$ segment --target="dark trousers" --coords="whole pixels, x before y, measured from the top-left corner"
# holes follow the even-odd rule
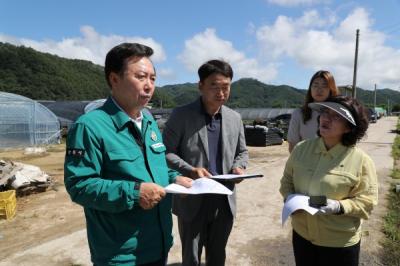
[[[297,266],[358,266],[359,262],[360,242],[352,246],[348,247],[339,248],[333,247],[328,247],[318,246],[313,244],[309,241],[305,239],[298,234],[293,230],[293,236],[292,241],[296,265]]]
[[[204,196],[201,208],[195,218],[191,221],[186,221],[178,217],[178,224],[182,247],[182,266],[196,266],[200,265],[201,261],[202,248],[205,247],[206,266],[224,266],[226,256],[225,249],[233,223],[233,218],[226,195],[217,195],[209,194]]]
[[[167,264],[167,259],[163,258],[164,259],[161,259],[157,261],[143,264],[138,265],[140,266],[166,266]]]

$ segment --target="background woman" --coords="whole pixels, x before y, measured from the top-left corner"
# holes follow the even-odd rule
[[[321,137],[304,141],[295,147],[287,162],[281,182],[280,192],[285,199],[291,194],[301,194],[309,196],[326,196],[328,205],[321,207],[317,214],[311,215],[304,211],[299,211],[292,214],[293,239],[292,241],[296,263],[296,265],[339,265],[343,266],[358,265],[361,235],[361,219],[367,219],[373,207],[377,202],[378,189],[376,172],[374,164],[368,155],[354,145],[364,136],[368,126],[368,119],[364,108],[356,100],[349,97],[338,96],[329,99],[325,102],[309,104],[310,108],[319,111],[319,129],[317,134]]]
[[[295,110],[292,114],[289,126],[287,139],[289,144],[289,152],[291,152],[296,144],[302,140],[317,137],[316,133],[318,129],[317,112],[313,110],[307,105],[312,102],[323,102],[330,96],[338,96],[338,90],[333,75],[328,71],[320,70],[312,76],[303,107]]]

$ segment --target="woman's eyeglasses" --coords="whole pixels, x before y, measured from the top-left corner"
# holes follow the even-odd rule
[[[327,108],[324,108],[320,110],[320,116],[323,117],[327,118],[333,121],[340,121],[345,119],[340,115],[334,111]]]

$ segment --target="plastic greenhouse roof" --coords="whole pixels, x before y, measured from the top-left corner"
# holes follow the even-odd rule
[[[234,110],[241,114],[243,120],[267,119],[275,118],[277,116],[283,114],[290,114],[296,109],[292,108],[235,108]]]
[[[15,100],[26,101],[35,101],[31,99],[24,96],[19,95],[11,93],[3,92],[0,91],[0,102],[3,101]]]
[[[0,115],[0,120],[4,121],[4,119],[11,121],[17,119],[21,120],[25,120],[30,119],[30,117],[26,117],[26,113],[22,112],[32,107],[31,111],[36,111],[35,119],[38,121],[54,121],[58,122],[57,116],[50,110],[45,106],[36,101],[31,99],[24,96],[19,95],[5,92],[0,92],[0,107],[2,111]]]
[[[51,111],[43,105],[36,101],[20,95],[4,92],[0,92],[0,148],[26,147],[27,146],[55,143],[59,142],[60,132],[60,123],[57,116]]]

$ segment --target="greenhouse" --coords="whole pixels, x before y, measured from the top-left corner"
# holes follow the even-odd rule
[[[290,114],[296,109],[290,108],[235,108],[234,110],[241,114],[242,119],[245,120],[266,120],[275,118],[280,115],[285,114]]]
[[[64,128],[68,129],[75,122],[78,117],[84,113],[84,110],[85,106],[90,102],[88,101],[39,101],[40,103],[46,107],[57,116],[60,122],[61,126],[61,128]]]
[[[87,113],[102,106],[105,102],[108,99],[98,99],[96,100],[95,100],[87,104],[84,108],[84,113]]]
[[[105,103],[107,99],[96,99],[98,100],[93,100],[93,101],[88,103],[84,108],[84,113],[87,113],[100,107]],[[143,108],[142,111],[146,113],[151,115],[151,113],[148,108]]]
[[[19,95],[4,92],[0,92],[0,148],[24,147],[58,143],[60,139],[60,124],[57,118],[57,116],[44,106],[36,101]]]

